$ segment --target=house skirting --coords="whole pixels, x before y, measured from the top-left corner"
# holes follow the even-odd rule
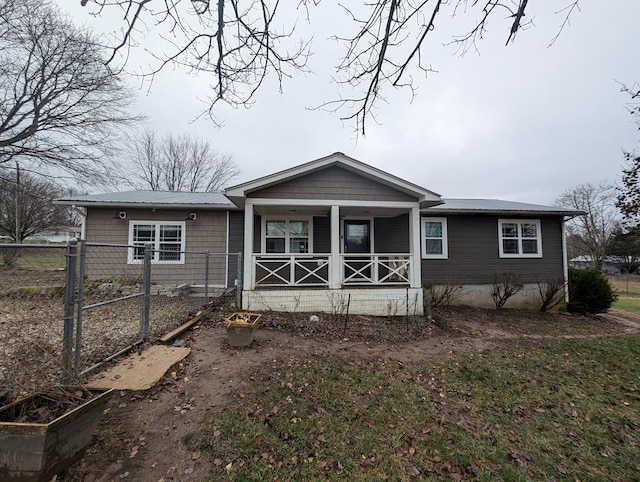
[[[461,293],[453,299],[452,304],[459,306],[463,305],[481,308],[495,308],[495,304],[491,295],[494,286],[487,284],[481,285],[463,285],[463,289]],[[519,292],[512,296],[505,304],[503,308],[514,308],[532,310],[536,311],[540,309],[542,302],[537,283],[525,283]],[[566,304],[563,300],[554,310],[566,309]],[[435,288],[443,288],[436,285]]]
[[[411,315],[423,315],[423,290],[419,288],[386,288],[321,289],[301,289],[245,290],[242,294],[242,309],[249,311],[270,311],[303,312],[311,313],[320,312],[338,314],[344,314],[347,310],[351,314],[358,314],[380,316],[405,316],[407,312]]]

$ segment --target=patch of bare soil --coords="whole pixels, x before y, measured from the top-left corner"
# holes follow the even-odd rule
[[[318,356],[374,362],[393,360],[403,362],[426,362],[441,353],[452,351],[482,351],[516,340],[535,340],[539,338],[609,336],[640,332],[640,325],[633,328],[613,320],[558,314],[544,314],[512,310],[495,311],[466,308],[448,308],[434,311],[434,321],[389,320],[371,317],[350,317],[345,331],[344,318],[328,316],[313,323],[306,314],[291,315],[266,312],[253,344],[248,348],[234,349],[227,344],[225,331],[221,322],[225,313],[219,313],[186,333],[180,341],[193,349],[185,361],[177,365],[152,389],[142,392],[121,392],[113,397],[91,445],[84,458],[73,466],[58,480],[78,482],[138,481],[147,482],[208,481],[209,460],[199,452],[188,452],[182,441],[185,434],[198,429],[201,423],[240,400],[253,385],[277,377],[282,365]]]

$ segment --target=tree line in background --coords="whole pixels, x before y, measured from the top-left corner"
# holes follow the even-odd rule
[[[640,153],[637,148],[624,152],[625,166],[622,171],[620,185],[615,185],[604,182],[596,186],[590,184],[580,185],[566,191],[556,200],[557,205],[585,212],[567,223],[569,257],[581,261],[598,269],[611,265],[625,272],[637,272],[640,267]],[[630,87],[622,85],[622,92],[629,96],[628,110],[640,130],[640,88],[637,84]]]
[[[199,191],[212,192],[219,191],[241,172],[230,155],[225,155],[215,151],[207,140],[185,134],[179,135],[170,134],[162,137],[152,130],[146,130],[132,137],[129,152],[133,168],[131,177],[127,181],[133,188],[140,189],[195,192]]]
[[[53,182],[28,173],[21,173],[19,167],[7,176],[0,177],[0,235],[9,236],[14,242],[21,242],[30,236],[38,234],[53,227],[72,226],[77,225],[79,220],[77,211],[63,206],[54,205],[51,200],[58,197],[74,193]]]
[[[622,172],[621,182],[616,200],[616,207],[621,211],[623,222],[617,231],[610,248],[611,253],[628,257],[629,270],[637,270],[640,263],[640,147],[624,152],[626,165]],[[629,96],[628,109],[635,123],[640,131],[640,86],[635,84],[631,87],[623,86],[623,91]]]
[[[619,190],[616,202],[616,206],[620,209],[623,217],[625,226],[629,232],[634,232],[640,230],[640,147],[624,152],[626,166],[622,172],[622,184]],[[627,107],[635,123],[640,131],[640,87],[636,84],[630,88],[624,85],[622,90],[630,97]]]

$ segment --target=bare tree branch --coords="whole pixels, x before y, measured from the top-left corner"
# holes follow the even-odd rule
[[[71,224],[73,214],[68,208],[53,204],[51,200],[67,194],[64,189],[49,180],[22,171],[18,177],[15,169],[9,169],[4,165],[0,170],[0,233],[7,235],[15,242],[22,242],[25,238],[40,233],[49,227]]]
[[[601,268],[610,241],[619,223],[618,213],[615,207],[615,187],[604,182],[597,186],[590,184],[579,185],[566,190],[556,201],[556,205],[585,212],[567,223],[567,231],[570,237],[577,241],[579,253],[590,257],[596,267]]]
[[[625,227],[631,230],[637,231],[640,226],[640,147],[623,153],[626,163],[626,167],[622,169],[621,185],[617,187],[618,195],[617,193],[616,205],[622,213]],[[622,92],[628,95],[630,99],[626,107],[640,131],[640,85],[634,84],[630,87],[620,83]]]
[[[114,145],[113,134],[138,119],[128,111],[132,96],[122,80],[105,65],[101,48],[90,34],[75,27],[48,3],[35,0],[6,0],[0,9],[0,24],[9,26],[0,37],[0,166],[12,160],[19,160],[30,169],[41,173],[56,170],[67,173],[84,182],[97,182],[109,176],[104,169]]]
[[[186,67],[190,72],[212,73],[211,96],[208,114],[215,121],[214,108],[221,102],[234,106],[249,106],[268,75],[275,74],[281,91],[283,79],[296,73],[308,72],[307,61],[310,54],[310,40],[293,41],[295,27],[276,29],[280,0],[219,0],[214,4],[209,0],[92,0],[100,12],[107,8],[120,8],[126,28],[114,47],[114,54],[132,46],[152,28],[165,43],[165,48],[154,48],[152,53],[157,63],[145,73],[152,77],[169,64]],[[415,96],[417,85],[412,73],[416,72],[427,75],[434,70],[427,60],[427,40],[442,16],[472,15],[476,20],[471,31],[453,37],[452,43],[461,55],[472,49],[476,50],[488,27],[490,20],[505,11],[509,27],[506,44],[513,43],[518,32],[532,23],[526,15],[530,0],[376,0],[362,4],[346,3],[338,4],[350,17],[355,29],[350,35],[337,34],[332,38],[344,44],[345,53],[336,67],[335,82],[348,93],[314,107],[332,112],[340,111],[342,120],[354,122],[356,130],[364,134],[367,119],[376,119],[372,111],[378,103],[386,101],[383,93],[390,89],[405,89]],[[298,0],[298,7],[306,20],[311,21],[311,10],[322,0]],[[578,9],[579,0],[567,0],[570,4],[558,12],[565,14],[562,30],[573,12]]]

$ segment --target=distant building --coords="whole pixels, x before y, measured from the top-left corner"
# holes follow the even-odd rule
[[[27,237],[26,241],[43,243],[66,243],[72,239],[79,239],[81,236],[81,227],[77,226],[53,226],[35,235]]]

